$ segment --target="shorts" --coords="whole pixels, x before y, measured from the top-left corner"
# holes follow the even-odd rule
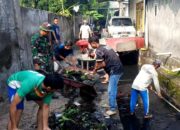
[[[17,91],[17,89],[12,88],[8,86],[8,96],[10,104],[12,103],[10,102],[12,102]],[[23,110],[24,108],[24,99],[15,107],[19,110]]]

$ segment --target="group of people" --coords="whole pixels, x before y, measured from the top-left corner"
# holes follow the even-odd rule
[[[39,32],[33,35],[31,39],[31,44],[33,61],[34,69],[43,71],[46,73],[53,73],[54,71],[54,61],[60,61],[58,62],[65,61],[66,61],[66,56],[67,56],[74,53],[73,52],[72,47],[73,43],[71,40],[65,41],[66,42],[62,43],[61,33],[59,25],[58,26],[59,22],[58,18],[54,18],[54,21],[52,25],[46,22],[41,25],[40,28]]]
[[[72,53],[72,42],[68,41],[63,44],[61,43],[60,28],[58,25],[59,21],[58,18],[54,18],[52,26],[48,22],[44,22],[39,28],[39,32],[33,35],[31,39],[32,58],[33,60],[34,70],[26,70],[17,72],[13,74],[9,77],[7,82],[8,86],[8,94],[10,105],[10,119],[8,123],[8,130],[18,130],[18,127],[24,107],[24,99],[29,100],[33,100],[38,104],[39,108],[37,114],[37,130],[50,130],[48,124],[49,106],[53,96],[54,92],[58,90],[63,88],[64,84],[63,79],[60,74],[54,72],[53,63],[55,60],[59,61],[66,60],[66,56]]]
[[[52,99],[53,93],[57,90],[63,88],[63,80],[60,74],[54,72],[54,67],[53,65],[55,60],[55,63],[64,61],[67,62],[69,61],[66,58],[68,55],[73,54],[72,46],[73,42],[69,40],[64,42],[64,45],[62,42],[58,18],[54,18],[52,25],[45,21],[39,28],[39,32],[38,32],[32,36],[31,41],[32,56],[33,62],[34,70],[26,70],[17,72],[13,74],[9,77],[7,82],[8,86],[8,94],[10,105],[10,119],[8,123],[8,130],[18,130],[18,127],[24,107],[24,99],[31,100],[35,101],[39,107],[37,114],[37,130],[50,130],[48,123],[49,106]],[[81,35],[84,36],[84,30],[82,26],[83,31]]]
[[[58,19],[54,17],[54,23],[52,27],[49,23],[43,23],[40,27],[40,31],[36,34],[32,36],[31,43],[34,68],[35,71],[29,70],[22,71],[12,74],[8,79],[8,93],[10,104],[10,119],[8,125],[8,130],[17,130],[24,106],[23,102],[25,98],[28,100],[32,100],[36,102],[39,106],[37,117],[37,130],[51,130],[48,126],[48,120],[49,106],[52,99],[53,93],[58,89],[63,89],[63,79],[60,74],[54,73],[53,66],[53,61],[55,60],[68,62],[68,59],[66,59],[66,56],[73,53],[72,48],[73,43],[71,41],[67,41],[64,45],[61,42],[60,29],[58,25]],[[118,87],[118,80],[122,77],[123,73],[123,67],[120,59],[117,53],[110,47],[99,44],[99,38],[95,36],[86,37],[90,45],[96,51],[89,54],[89,56],[93,58],[96,57],[96,61],[93,72],[96,73],[99,69],[104,68],[109,77],[108,86],[108,92],[109,110],[106,111],[106,114],[110,116],[116,114],[117,108],[116,99]],[[159,61],[155,61],[152,65],[149,64],[143,65],[139,73],[135,79],[132,85],[130,107],[131,114],[134,115],[138,95],[139,93],[142,98],[144,106],[144,117],[146,118],[150,117],[149,112],[149,107],[148,88],[153,79],[154,84],[159,96],[161,97],[160,89],[158,79],[158,75],[156,71],[157,68],[161,66]],[[80,34],[82,37],[83,35],[81,31],[87,27],[82,27]],[[51,40],[48,39],[51,34]]]
[[[122,64],[118,55],[113,49],[108,47],[109,46],[101,46],[99,43],[99,39],[96,37],[91,37],[93,38],[89,38],[89,43],[91,44],[92,48],[96,49],[96,58],[97,61],[95,65],[94,71],[96,71],[101,68],[104,68],[107,73],[109,77],[108,91],[109,107],[110,109],[105,113],[108,115],[112,115],[116,114],[117,107],[116,103],[116,99],[119,79],[122,77],[123,73]],[[144,118],[151,118],[152,116],[149,112],[149,97],[148,90],[151,85],[152,80],[154,83],[155,88],[159,97],[162,97],[160,90],[160,88],[158,78],[158,74],[156,70],[160,67],[161,62],[159,60],[155,60],[152,64],[146,64],[142,66],[140,71],[136,77],[132,85],[131,94],[130,105],[130,109],[131,115],[135,115],[135,109],[139,93],[141,97],[143,102],[144,110]],[[92,52],[92,54],[90,54],[90,58],[95,56]]]

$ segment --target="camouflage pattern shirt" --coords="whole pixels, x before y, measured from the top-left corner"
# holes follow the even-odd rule
[[[51,73],[53,69],[52,70],[53,66],[52,67],[53,63],[53,57],[51,47],[49,43],[48,38],[45,36],[41,36],[39,35],[41,34],[38,33],[34,34],[31,38],[31,45],[33,60],[33,64],[35,64],[35,63],[40,65],[40,69],[48,73]]]

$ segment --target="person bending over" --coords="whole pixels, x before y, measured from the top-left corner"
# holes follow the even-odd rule
[[[37,130],[51,130],[48,126],[48,120],[49,108],[53,93],[54,92],[59,89],[63,89],[63,80],[60,74],[50,74],[44,75],[35,71],[27,70],[24,71],[20,71],[13,74],[9,77],[7,82],[8,84],[8,93],[10,104],[10,119],[8,123],[8,130],[18,130],[18,127],[20,120],[24,107],[24,99],[31,100],[35,101],[38,104],[39,108],[37,114]]]

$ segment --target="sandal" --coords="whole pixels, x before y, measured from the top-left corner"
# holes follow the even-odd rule
[[[146,119],[151,119],[153,117],[152,114],[148,114],[143,117]]]

